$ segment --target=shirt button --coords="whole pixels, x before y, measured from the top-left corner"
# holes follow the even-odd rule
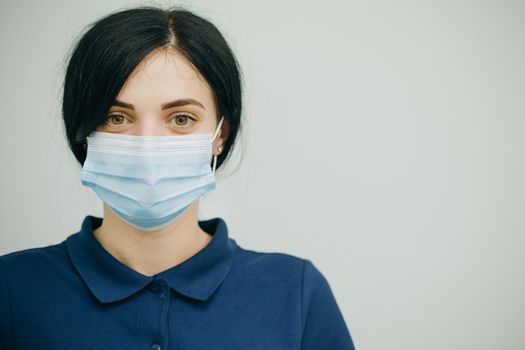
[[[151,350],[161,350],[161,349],[160,345],[156,344],[155,344],[151,346],[150,349]]]
[[[159,293],[161,290],[161,286],[156,282],[152,282],[149,286],[149,290],[154,293]],[[155,345],[153,346],[152,346],[151,350],[156,350],[160,350],[160,346],[158,349],[152,347],[157,346],[159,345]]]

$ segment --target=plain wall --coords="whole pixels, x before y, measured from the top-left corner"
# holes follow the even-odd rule
[[[328,279],[358,350],[524,349],[525,339],[525,183],[525,1],[270,1],[185,1],[188,8],[212,20],[226,36],[239,60],[244,75],[245,97],[244,158],[239,168],[233,173],[240,151],[218,179],[217,190],[201,200],[202,217],[223,216],[236,243],[248,249],[284,252],[312,260]],[[60,115],[61,87],[67,53],[82,28],[106,13],[133,5],[171,3],[94,0],[1,1],[0,10],[0,60],[1,168],[0,254],[22,249],[58,243],[79,229],[85,214],[102,215],[102,204],[93,192],[80,184],[80,167],[67,147]]]

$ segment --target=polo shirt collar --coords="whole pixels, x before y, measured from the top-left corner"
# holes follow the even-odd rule
[[[115,258],[104,248],[96,238],[93,231],[102,224],[102,218],[89,215],[84,218],[80,231],[69,236],[66,241],[68,251],[74,266],[90,290],[101,303],[113,302],[123,299],[139,291],[154,279],[164,279],[171,288],[188,297],[202,301],[210,297],[226,277],[230,270],[237,247],[235,240],[229,238],[226,223],[220,217],[197,222],[201,228],[213,236],[212,240],[203,248],[193,256],[181,263],[154,276],[146,276],[132,269]]]

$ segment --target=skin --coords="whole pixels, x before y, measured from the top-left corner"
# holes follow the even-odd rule
[[[116,97],[116,101],[120,101],[133,105],[134,109],[116,105],[112,106],[108,113],[108,119],[97,128],[98,131],[136,135],[158,136],[214,132],[218,124],[215,104],[212,91],[207,83],[186,59],[170,47],[155,51],[137,66]],[[187,211],[165,227],[154,231],[144,231],[129,225],[113,213],[104,203],[104,218],[101,226],[94,231],[94,235],[103,247],[114,257],[132,269],[144,275],[151,276],[175,266],[190,258],[206,246],[213,237],[201,229],[198,224],[198,214],[199,200],[196,200]],[[226,118],[213,144],[213,154],[218,156],[228,135],[229,127]],[[190,98],[200,102],[204,108],[190,104],[165,109],[161,109],[161,105],[174,100]]]

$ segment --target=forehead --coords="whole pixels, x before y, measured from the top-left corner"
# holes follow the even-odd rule
[[[153,52],[138,65],[131,74],[121,89],[117,97],[119,99],[133,103],[138,103],[145,100],[166,102],[175,98],[195,98],[205,104],[213,103],[213,97],[211,89],[207,82],[186,58],[174,50],[168,50],[164,49]]]

